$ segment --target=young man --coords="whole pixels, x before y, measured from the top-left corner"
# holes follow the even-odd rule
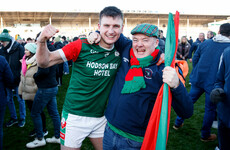
[[[154,106],[157,95],[160,88],[165,81],[171,88],[173,98],[172,105],[177,114],[179,114],[186,118],[191,117],[193,110],[193,105],[191,100],[187,93],[186,89],[180,81],[174,68],[167,67],[163,64],[158,66],[156,65],[160,58],[161,53],[157,48],[159,41],[157,37],[158,30],[157,26],[149,24],[139,24],[130,32],[133,36],[133,43],[122,36],[115,45],[119,48],[123,48],[121,55],[122,60],[121,65],[117,73],[115,81],[109,97],[108,105],[105,114],[108,123],[105,130],[103,142],[103,150],[122,149],[140,149],[142,144],[144,135],[146,130],[151,113]]]
[[[46,45],[46,40],[50,38],[56,34],[59,31],[50,25],[46,26],[38,39],[37,60],[40,67],[47,67],[64,62],[64,61],[73,60],[73,70],[68,90],[66,96],[62,114],[61,127],[61,131],[60,135],[61,139],[61,149],[76,150],[80,149],[83,140],[87,137],[89,137],[93,145],[96,150],[102,150],[102,142],[106,120],[104,116],[104,112],[108,97],[114,81],[117,70],[120,64],[120,59],[119,52],[114,48],[114,44],[118,39],[123,29],[123,14],[117,7],[105,7],[100,13],[100,21],[98,25],[101,37],[101,41],[97,44],[90,45],[86,39],[80,39],[67,45],[58,51],[49,52]]]

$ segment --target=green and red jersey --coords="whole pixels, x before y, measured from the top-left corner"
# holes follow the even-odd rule
[[[92,117],[100,117],[104,115],[104,111],[107,103],[108,97],[114,81],[116,73],[120,65],[120,59],[119,52],[114,48],[108,50],[99,46],[95,44],[91,45],[88,43],[86,39],[80,39],[67,45],[60,50],[59,51],[64,61],[73,60],[72,73],[64,104],[63,108],[66,112],[77,115],[81,116]]]

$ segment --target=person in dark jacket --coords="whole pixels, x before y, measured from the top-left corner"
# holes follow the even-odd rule
[[[230,32],[230,23],[221,24],[219,32],[220,34],[214,37],[213,39],[207,40],[201,44],[199,46],[193,57],[193,69],[190,75],[190,81],[192,85],[191,88],[190,93],[189,93],[193,101],[194,104],[204,92],[205,94],[205,110],[201,132],[201,141],[212,141],[216,139],[216,135],[215,134],[211,134],[211,127],[216,115],[215,113],[216,109],[216,105],[210,101],[210,94],[214,87],[214,84],[216,79],[216,75],[218,71],[219,64],[220,58],[223,52],[226,47],[230,46],[230,38],[229,40]],[[177,117],[176,121],[174,126],[177,128],[181,127],[183,123],[183,119],[179,117]]]
[[[65,36],[62,36],[62,42],[64,46],[68,44],[68,41],[67,41]]]
[[[204,42],[205,40],[205,34],[204,33],[200,33],[199,35],[199,39],[198,37],[197,40],[192,44],[190,49],[189,52],[188,59],[189,57],[190,62],[192,62],[192,57],[193,51],[195,53],[199,45],[200,44]]]
[[[180,60],[187,60],[187,58],[189,54],[190,47],[191,47],[187,40],[187,39],[184,35],[181,39],[181,41],[178,46],[177,55],[177,59]]]
[[[0,56],[0,150],[4,149],[3,148],[3,126],[5,110],[7,102],[6,92],[5,91],[7,87],[10,89],[13,83],[13,75],[8,63],[7,63],[6,59],[2,56]]]
[[[64,63],[60,63],[62,64],[58,64],[57,72],[57,76],[56,79],[57,77],[58,86],[61,86],[62,84],[62,79],[63,73]],[[54,44],[53,45],[55,48],[55,50],[62,49],[60,48],[64,47],[64,45],[60,39],[59,37],[55,37],[54,40]]]
[[[208,31],[207,34],[207,39],[212,39],[214,36],[214,32],[210,31]]]
[[[56,76],[57,65],[52,66],[47,68],[43,68],[39,67],[38,68],[37,74],[36,72],[33,77],[38,88],[38,90],[35,96],[31,112],[31,117],[32,117],[36,132],[36,136],[35,140],[26,144],[27,149],[28,148],[34,148],[47,145],[45,144],[48,143],[60,143],[60,125],[61,127],[60,116],[57,107],[56,95],[57,95],[58,90]],[[42,112],[45,107],[47,107],[48,112],[53,122],[54,128],[54,136],[51,138],[44,139],[44,135],[42,121],[41,114]],[[53,45],[51,45],[47,40],[47,47],[48,47],[50,51],[55,51],[55,49]],[[37,39],[40,34],[40,32],[37,36]]]
[[[159,38],[158,37],[159,42],[158,46],[160,47],[161,52],[165,53],[165,41]]]
[[[10,67],[14,77],[14,80],[13,89],[11,89],[7,88],[7,103],[10,111],[11,117],[11,118],[6,124],[7,127],[11,127],[13,125],[19,123],[18,124],[19,127],[23,127],[25,124],[26,111],[25,106],[25,101],[21,98],[19,97],[18,92],[18,88],[20,80],[21,64],[20,60],[21,60],[24,55],[24,47],[14,40],[14,38],[9,35],[8,30],[4,29],[2,33],[0,35],[0,41],[2,44],[2,49],[0,49],[0,55],[3,55],[6,59],[9,64]],[[19,122],[18,122],[17,117],[16,111],[13,99],[13,91],[16,93],[17,99],[19,103],[19,110],[20,118]]]
[[[166,39],[163,34],[163,30],[159,30],[158,37],[165,42],[166,40]]]
[[[229,47],[225,49],[220,63],[220,67],[217,74],[217,78],[215,84],[215,89],[212,91],[210,96],[212,101],[216,102],[217,103],[218,121],[218,134],[219,146],[220,150],[228,150],[230,147],[229,139],[230,139],[230,92],[230,59],[229,61],[230,55],[230,47]],[[223,91],[223,93],[221,92],[217,92],[219,91]]]
[[[105,114],[108,122],[105,130],[103,142],[103,150],[120,149],[124,148],[127,149],[140,149],[143,141],[144,136],[152,110],[154,106],[156,98],[161,86],[165,81],[171,88],[173,99],[172,105],[177,114],[179,114],[186,118],[190,117],[193,112],[193,105],[184,85],[180,82],[175,70],[162,64],[158,66],[156,64],[159,60],[161,52],[157,48],[159,41],[157,37],[158,30],[157,26],[146,24],[140,24],[134,28],[131,32],[133,36],[133,41],[126,39],[122,34],[115,46],[119,49],[123,49],[120,55],[122,59],[121,65],[116,76],[113,87],[110,93],[109,100]],[[139,77],[143,79],[141,79],[134,82],[144,86],[129,85],[128,81],[126,81],[128,75],[130,77],[134,80]],[[131,74],[131,68],[136,69],[140,67],[141,69],[135,72],[140,75],[136,77],[134,72]],[[135,68],[135,65],[140,63],[142,65]],[[133,64],[136,60],[138,63]]]
[[[64,62],[63,65],[63,72],[65,75],[69,74],[69,67],[68,62]],[[62,36],[62,40],[63,46],[67,45],[68,43],[68,41],[67,41],[65,36]]]
[[[191,46],[193,44],[193,40],[191,36],[190,37],[188,41]]]

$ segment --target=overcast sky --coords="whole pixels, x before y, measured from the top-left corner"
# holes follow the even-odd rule
[[[25,0],[2,0],[0,6],[0,10],[5,11],[55,11],[53,12],[59,11],[63,12],[68,11],[77,11],[81,10],[83,11],[98,12],[106,6],[112,6],[110,5],[116,6],[122,10],[148,10],[154,12],[163,13],[167,13],[171,12],[173,13],[177,10],[182,14],[207,14],[230,15],[230,2],[226,0],[219,0],[215,1],[209,0],[138,0],[81,0]]]

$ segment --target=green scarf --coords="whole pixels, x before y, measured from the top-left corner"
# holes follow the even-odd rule
[[[130,51],[130,58],[131,58],[130,62],[131,66],[125,78],[125,83],[123,88],[121,92],[122,94],[133,93],[138,91],[142,88],[146,88],[146,86],[143,74],[142,68],[146,67],[150,65],[152,60],[154,60],[157,56],[159,52],[159,49],[155,49],[155,51],[150,55],[143,58],[136,58],[134,53],[132,48]]]

